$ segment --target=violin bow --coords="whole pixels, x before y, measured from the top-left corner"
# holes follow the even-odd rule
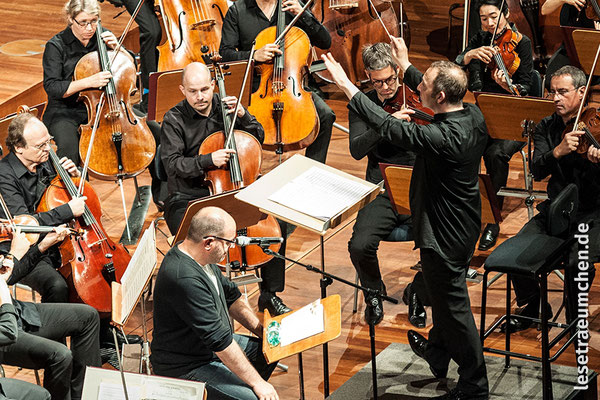
[[[14,231],[12,232],[16,232],[17,228],[13,218],[9,210],[2,194],[0,192],[0,204],[5,214],[5,215]]]
[[[496,59],[497,68],[501,68],[505,76],[505,80],[508,86],[511,93],[518,96],[519,94],[514,86],[506,68],[500,56],[497,52],[496,54],[500,60]],[[507,0],[502,0],[499,11],[499,16],[493,33],[491,39],[490,47],[494,47],[494,41],[496,37],[499,28],[499,24],[500,20],[504,15],[502,10]],[[507,24],[507,29],[512,29],[509,24],[509,23],[505,16],[505,20]],[[499,61],[502,62],[503,67],[499,66]]]
[[[297,21],[307,9],[312,2],[314,0],[308,0],[302,9],[292,20],[274,41],[274,44],[279,44],[279,43],[285,36],[290,29],[294,26]]]
[[[85,183],[90,161],[92,149],[99,122],[101,111],[104,105],[105,97],[105,91],[103,91],[97,106],[96,118],[95,118],[90,139],[88,146],[86,157],[81,173],[81,176],[77,193],[77,197],[80,197],[83,192],[84,185]]]
[[[137,16],[145,0],[139,0],[139,1],[126,26],[124,30],[119,39],[118,44],[113,51],[114,51],[113,57],[110,63],[111,64],[111,66],[114,61],[122,46],[124,39],[128,33],[134,20]]]
[[[590,71],[588,79],[582,99],[580,103],[575,121],[573,127],[573,131],[576,131],[578,128],[580,118],[582,114],[585,101],[589,92],[589,88],[591,85],[592,78],[600,55],[600,45],[599,43],[592,67]]]

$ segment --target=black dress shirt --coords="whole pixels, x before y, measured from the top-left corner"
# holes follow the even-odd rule
[[[254,40],[261,31],[271,26],[276,26],[277,20],[278,6],[270,19],[267,18],[254,0],[238,0],[232,4],[227,13],[223,22],[221,43],[219,52],[224,61],[247,60]],[[312,45],[322,49],[328,49],[331,45],[331,36],[325,27],[319,23],[310,11],[306,10],[297,22],[296,26],[304,31],[308,36]],[[286,25],[295,17],[289,12],[285,12]]]
[[[487,130],[483,116],[479,108],[471,104],[464,104],[464,109],[447,113],[436,114],[432,123],[428,125],[420,125],[397,119],[372,102],[365,94],[359,92],[350,101],[349,108],[360,116],[377,132],[388,141],[417,154],[410,187],[410,202],[415,242],[415,248],[427,248],[435,251],[451,263],[467,264],[472,255],[479,235],[481,222],[481,206],[478,179],[480,160],[488,139]],[[411,87],[422,80],[422,74],[412,65],[405,73],[405,80],[412,82]]]
[[[217,279],[218,291],[210,277],[195,260],[180,250],[178,246],[174,246],[166,255],[157,274],[154,292],[154,329],[151,347],[151,360],[155,374],[173,377],[179,377],[215,359],[215,353],[226,349],[233,341],[233,329],[230,323],[228,311],[229,307],[242,296],[235,284],[225,277],[216,265],[209,266]]]
[[[33,215],[41,225],[50,226],[56,226],[70,221],[73,217],[71,209],[67,203],[46,212],[35,213],[44,192],[56,174],[49,160],[37,166],[35,173],[30,172],[12,151],[6,156],[0,160],[0,191],[4,197],[9,210],[13,216],[24,214]],[[0,215],[4,216],[4,212],[0,210]]]
[[[368,161],[366,172],[366,180],[377,185],[383,178],[379,167],[379,163],[385,163],[405,165],[413,166],[415,158],[415,154],[409,151],[407,151],[384,138],[378,132],[373,129],[354,111],[349,106],[349,147],[351,155],[358,161],[367,155]],[[380,101],[375,90],[372,90],[365,95],[377,105],[383,108],[385,104]]]
[[[579,212],[593,211],[600,209],[600,164],[591,163],[587,158],[575,153],[571,153],[557,160],[553,155],[553,149],[560,144],[565,125],[561,117],[555,113],[541,121],[536,127],[534,134],[534,149],[532,168],[532,172],[536,180],[541,180],[551,175],[547,187],[549,200],[555,198],[565,186],[574,182],[578,188],[579,200]]]
[[[532,47],[530,39],[524,35],[515,50],[521,61],[518,68],[512,77],[512,81],[513,85],[520,85],[519,90],[523,96],[530,92],[532,82],[533,64]],[[506,90],[496,83],[492,76],[490,69],[485,70],[486,64],[474,58],[469,64],[470,82],[472,82],[474,71],[479,73],[483,86],[482,88],[471,88],[480,91],[496,93],[507,93]],[[468,51],[484,46],[489,46],[491,41],[492,34],[486,31],[479,30],[470,40],[468,44],[462,53],[458,55],[455,61],[459,65],[464,66],[464,57]]]
[[[216,93],[213,97],[211,113],[206,117],[201,115],[190,106],[187,100],[183,100],[164,115],[161,131],[161,158],[168,175],[168,185],[169,193],[183,193],[193,196],[202,197],[208,194],[207,186],[204,180],[205,171],[215,168],[210,154],[204,155],[198,155],[201,143],[212,133],[223,130],[223,124],[220,98]],[[236,129],[244,130],[255,137],[262,143],[264,139],[264,130],[258,121],[246,110],[244,117],[236,119]]]

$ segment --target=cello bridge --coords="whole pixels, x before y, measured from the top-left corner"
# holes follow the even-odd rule
[[[344,0],[338,1],[334,0],[332,1],[330,0],[330,3],[329,8],[332,10],[342,10],[346,9],[357,8],[358,6],[358,1],[352,1]]]
[[[108,111],[105,115],[105,119],[116,119],[120,118],[121,114],[121,112],[117,110],[110,110],[112,111]]]
[[[212,26],[216,25],[216,23],[215,19],[205,19],[194,23],[190,25],[190,29],[193,30],[198,30],[207,28],[211,28]]]
[[[272,89],[273,93],[277,94],[285,90],[285,84],[283,81],[277,80],[278,81],[273,81],[272,85]]]

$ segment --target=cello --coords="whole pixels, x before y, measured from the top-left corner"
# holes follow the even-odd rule
[[[263,126],[265,133],[263,148],[276,151],[277,155],[285,151],[302,149],[314,141],[319,130],[319,121],[315,106],[310,92],[304,90],[302,82],[308,70],[307,66],[310,54],[310,42],[306,33],[299,28],[292,26],[286,28],[285,19],[285,14],[282,10],[282,0],[278,0],[277,11],[277,27],[268,27],[258,34],[255,41],[255,48],[261,48],[268,44],[272,44],[286,32],[285,36],[278,42],[282,54],[276,54],[271,62],[262,63],[257,66],[260,76],[260,84],[258,90],[251,94],[251,102],[248,109]],[[301,15],[297,14],[295,20]]]
[[[88,113],[88,124],[80,126],[79,152],[82,160],[86,159],[93,135],[96,134],[89,158],[89,169],[98,178],[106,180],[119,180],[124,177],[131,177],[140,174],[153,160],[156,149],[154,138],[143,118],[136,117],[131,108],[130,96],[136,90],[136,71],[132,60],[121,52],[109,52],[101,36],[102,28],[98,21],[96,32],[98,51],[89,53],[81,58],[75,67],[74,79],[79,80],[101,71],[109,71],[113,75],[103,90],[87,89],[80,92],[79,97],[86,105]],[[97,132],[94,132],[93,124],[97,120]]]
[[[204,62],[217,54],[221,39],[221,31],[224,17],[228,9],[227,1],[223,0],[182,0],[168,1],[160,0],[158,2],[167,39],[162,45],[158,46],[159,55],[158,72],[170,70],[180,69],[192,62]]]
[[[81,234],[72,236],[61,243],[59,247],[63,265],[58,270],[67,280],[70,286],[76,290],[70,290],[72,302],[81,301],[95,308],[100,312],[108,312],[112,311],[111,282],[120,280],[127,267],[131,257],[123,245],[114,243],[108,236],[100,223],[101,209],[98,197],[89,183],[85,182],[82,195],[87,197],[84,214],[80,217],[75,218],[70,227]],[[72,178],[60,164],[59,159],[54,150],[50,149],[49,156],[57,174],[44,193],[37,208],[37,212],[46,212],[68,202],[78,195],[77,185],[80,178]]]
[[[331,48],[325,51],[313,49],[318,54],[316,59],[320,59],[322,54],[330,52],[337,61],[343,66],[352,82],[359,85],[367,80],[361,55],[362,47],[369,43],[384,42],[388,41],[388,34],[378,21],[378,14],[389,29],[389,33],[397,37],[399,33],[399,26],[397,17],[390,2],[381,0],[325,0],[321,0],[316,2],[312,11],[331,34],[332,43]],[[332,82],[329,73],[325,70],[316,74],[326,81]],[[402,9],[401,14],[407,20]]]
[[[234,129],[235,119],[232,121],[227,107],[223,102],[221,107],[224,129],[208,136],[202,143],[199,150],[199,154],[209,154],[220,149],[230,149],[236,151],[231,156],[226,167],[207,171],[205,180],[209,182],[211,195],[242,188],[254,182],[259,177],[262,160],[262,150],[260,142],[252,135],[245,131]],[[258,245],[251,245],[244,247],[236,246],[229,248],[229,261],[239,261],[242,270],[255,267],[265,263],[274,257],[264,253]],[[237,236],[281,237],[281,231],[277,221],[272,215],[252,226],[237,230]],[[224,99],[227,95],[225,90],[224,75],[220,64],[213,60],[216,83],[218,87],[220,99]],[[268,247],[276,253],[280,247],[279,243]],[[239,99],[235,109],[239,106]]]

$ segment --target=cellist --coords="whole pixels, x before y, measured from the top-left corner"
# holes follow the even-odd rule
[[[199,150],[202,143],[210,134],[223,130],[223,124],[221,108],[223,103],[233,111],[237,100],[233,95],[222,99],[214,91],[215,84],[206,65],[196,62],[187,65],[184,70],[180,89],[186,98],[165,113],[161,131],[161,158],[168,175],[169,196],[165,205],[165,218],[172,234],[176,233],[181,222],[189,201],[211,195],[205,177],[206,171],[227,166],[233,150],[221,149],[212,153],[199,155]],[[262,143],[264,136],[263,126],[241,105],[238,111],[235,128],[243,130],[254,136]],[[284,266],[273,259],[263,269],[263,281],[273,274],[284,275]],[[276,315],[289,311],[278,297],[279,308],[272,310]]]
[[[456,57],[456,63],[467,68],[469,72],[469,90],[497,93],[510,93],[509,87],[502,71],[498,68],[493,71],[485,66],[491,61],[496,50],[490,46],[492,36],[497,29],[497,35],[501,35],[508,29],[517,30],[510,26],[508,19],[509,15],[508,6],[500,0],[480,0],[475,8],[479,15],[481,22],[481,31],[474,35],[463,52]],[[495,193],[507,183],[510,159],[522,146],[522,142],[494,139],[490,137],[483,156],[487,172],[490,176]],[[520,65],[512,77],[512,82],[521,96],[527,95],[530,91],[533,68],[532,48],[530,39],[524,35],[514,50],[520,59]],[[495,245],[499,232],[499,224],[487,224],[482,234],[478,249],[484,251],[491,249]],[[498,196],[499,208],[502,208],[504,197]]]
[[[22,113],[15,118],[9,126],[6,143],[10,152],[0,160],[0,191],[6,202],[9,212],[13,215],[28,214],[34,216],[41,225],[56,226],[69,222],[73,218],[81,216],[84,211],[86,197],[74,198],[65,204],[46,212],[36,213],[36,209],[46,189],[57,173],[49,160],[49,152],[52,139],[45,125],[32,114]],[[67,303],[69,299],[69,289],[64,277],[55,269],[61,266],[60,253],[53,247],[43,254],[39,251],[35,266],[27,271],[16,271],[19,281],[28,285],[41,294],[43,303]],[[75,178],[80,174],[74,163],[70,159],[63,157],[60,164]],[[111,345],[112,337],[107,329],[109,320],[103,319],[102,341],[105,348]],[[128,342],[139,342],[139,336],[128,335]]]
[[[224,19],[220,47],[219,51],[224,61],[247,60],[254,41],[258,34],[264,29],[277,24],[277,14],[278,0],[240,0],[231,5]],[[307,147],[305,155],[309,158],[325,163],[333,125],[335,121],[335,114],[327,104],[319,96],[312,92],[312,96],[320,123],[320,128],[317,136],[313,143]],[[304,30],[310,40],[311,44],[325,50],[331,46],[331,36],[327,30],[314,16],[310,11],[306,10],[295,26]],[[263,63],[272,60],[274,56],[281,53],[277,44],[269,44],[255,51],[254,58],[255,62]],[[284,0],[282,4],[287,24],[302,10],[302,4],[297,0]],[[259,79],[253,79],[256,84],[251,90],[255,91],[258,87]]]

